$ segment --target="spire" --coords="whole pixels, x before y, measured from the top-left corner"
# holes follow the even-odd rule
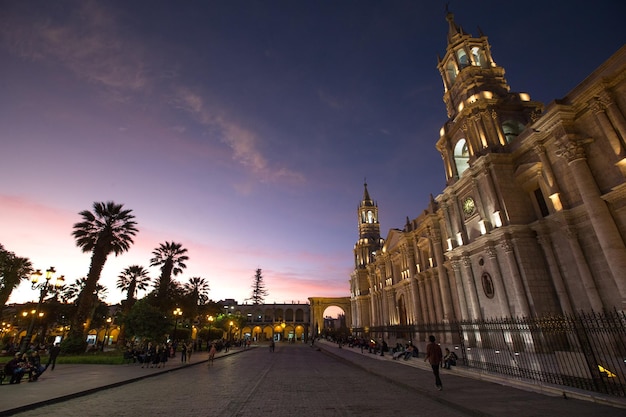
[[[446,20],[447,20],[449,24],[448,39],[448,43],[452,43],[452,40],[457,36],[461,35],[462,34],[462,30],[459,26],[458,27],[454,21],[454,15],[448,9],[448,4],[446,4]]]
[[[369,194],[367,187],[367,183],[365,181],[364,185],[364,189],[363,202],[370,202],[372,201]]]

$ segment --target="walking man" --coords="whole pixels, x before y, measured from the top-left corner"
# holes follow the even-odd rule
[[[49,353],[49,358],[47,363],[45,367],[47,369],[51,364],[51,370],[53,371],[55,367],[56,361],[61,349],[59,343],[56,343],[50,348]]]
[[[441,362],[443,357],[441,347],[436,343],[434,335],[429,335],[429,343],[427,344],[425,361],[428,361],[431,365],[435,378],[436,386],[438,390],[442,391],[442,383],[439,374],[439,370]]]

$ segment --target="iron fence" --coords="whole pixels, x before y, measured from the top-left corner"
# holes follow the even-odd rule
[[[420,341],[426,341],[429,334],[454,345],[459,358],[458,365],[503,375],[507,377],[572,387],[614,396],[626,397],[626,313],[616,311],[595,312],[535,318],[505,318],[475,321],[463,321],[443,323],[396,326],[382,326],[358,329],[353,329],[353,333],[378,338],[390,338]]]

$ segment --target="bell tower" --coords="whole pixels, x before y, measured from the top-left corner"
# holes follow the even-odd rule
[[[510,88],[504,76],[506,70],[496,64],[491,53],[491,47],[486,36],[478,29],[480,37],[474,37],[463,30],[454,20],[454,15],[447,10],[446,17],[448,28],[446,55],[438,60],[438,68],[444,84],[443,100],[447,110],[448,120],[440,131],[440,138],[437,143],[437,148],[443,157],[448,185],[456,182],[477,158],[488,153],[506,153],[510,142],[514,141],[530,122],[538,117],[544,106],[540,103],[531,101],[529,93],[511,93]]]
[[[377,203],[372,200],[367,189],[367,184],[365,182],[363,198],[357,210],[358,220],[359,238],[354,247],[355,269],[363,268],[374,260],[375,253],[382,247],[382,240],[380,236],[380,225],[378,219],[378,208]]]

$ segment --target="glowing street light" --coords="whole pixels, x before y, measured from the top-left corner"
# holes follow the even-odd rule
[[[40,289],[40,295],[36,309],[31,312],[32,314],[31,321],[29,325],[27,333],[20,346],[20,352],[24,353],[28,347],[28,345],[31,341],[36,318],[39,314],[40,309],[44,299],[52,285],[50,283],[56,271],[53,266],[46,270],[45,281],[38,283],[43,274],[39,268],[31,275],[31,287],[33,290]],[[57,277],[54,283],[55,288],[61,287],[64,283],[64,276],[62,275]]]
[[[210,314],[207,318],[209,322],[209,328],[208,330],[209,344],[211,340],[211,327],[214,320],[214,317],[211,315]]]
[[[173,314],[175,317],[175,325],[172,340],[176,340],[176,334],[178,319],[183,313],[181,309],[180,308],[176,308],[173,312]]]
[[[104,351],[104,347],[107,340],[107,335],[109,328],[110,325],[112,321],[112,318],[110,317],[109,316],[106,320],[106,325],[102,343],[101,347],[101,351]]]

